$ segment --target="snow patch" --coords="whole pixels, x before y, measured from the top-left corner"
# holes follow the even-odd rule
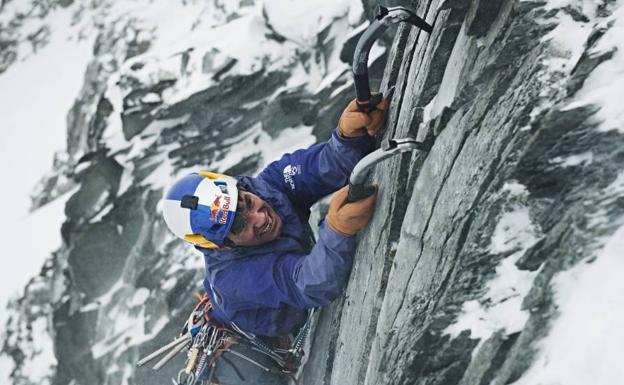
[[[543,60],[543,63],[550,66],[554,69],[560,70],[569,73],[572,69],[573,65],[579,60],[584,50],[584,46],[582,43],[586,41],[592,30],[591,24],[575,21],[570,15],[564,14],[559,17],[559,24],[541,39],[542,42],[550,42],[551,51],[547,59]]]
[[[78,190],[75,188],[49,203],[26,216],[20,217],[10,221],[3,222],[2,237],[2,243],[6,248],[3,253],[12,261],[5,265],[0,271],[0,309],[5,309],[11,296],[23,289],[32,276],[37,275],[46,260],[54,250],[58,249],[62,243],[60,228],[65,219],[65,203]],[[0,331],[4,328],[7,312],[0,310]]]
[[[28,374],[28,378],[34,383],[41,384],[49,384],[55,372],[55,368],[57,363],[54,353],[53,341],[47,329],[47,321],[45,317],[39,317],[31,324],[32,328],[31,335],[36,336],[36,350],[29,356],[23,362],[22,372]]]
[[[537,272],[519,270],[515,264],[526,251],[537,242],[540,229],[530,220],[529,209],[523,204],[515,201],[522,201],[528,198],[526,187],[512,180],[503,186],[502,192],[507,194],[512,207],[512,211],[504,212],[499,219],[491,239],[490,252],[494,254],[510,253],[496,268],[496,276],[486,284],[486,293],[481,299],[468,301],[463,304],[462,311],[455,323],[446,328],[444,332],[455,338],[464,330],[470,330],[472,338],[479,338],[482,342],[496,332],[502,329],[508,334],[522,330],[529,314],[521,309],[522,301],[530,289]]]
[[[101,221],[103,217],[109,213],[113,208],[114,207],[113,203],[109,203],[101,209],[99,213],[89,220],[89,223],[95,223]]]
[[[135,292],[130,302],[130,306],[142,306],[149,296],[150,293],[148,289],[144,288],[140,288],[135,291]]]
[[[569,156],[565,157],[557,157],[553,158],[550,162],[558,165],[564,167],[578,166],[578,165],[591,163],[593,160],[593,152],[588,151],[583,153]]]
[[[50,253],[61,245],[60,227],[65,218],[63,209],[68,194],[29,215],[30,194],[40,177],[50,170],[50,163],[56,151],[66,145],[66,114],[82,85],[84,72],[92,51],[92,39],[77,41],[70,39],[76,29],[70,27],[71,11],[53,11],[46,22],[54,32],[49,38],[49,43],[34,54],[21,52],[31,50],[32,46],[27,41],[21,42],[19,60],[0,75],[0,115],[2,119],[2,137],[0,141],[0,170],[5,181],[20,181],[0,190],[2,221],[0,228],[0,243],[4,246],[3,254],[12,261],[4,264],[0,273],[0,309],[5,309],[9,298],[15,291],[24,287],[30,277],[35,276]],[[0,23],[5,27],[17,12],[26,15],[32,6],[31,2],[15,1],[3,2]],[[39,29],[43,22],[34,16],[25,19],[25,29],[21,31],[24,36]],[[0,329],[4,327],[6,312],[0,310]]]
[[[574,97],[575,101],[597,105],[601,107],[597,114],[598,119],[602,122],[599,131],[605,131],[615,129],[624,134],[624,105],[622,101],[624,86],[624,39],[624,5],[618,3],[618,7],[609,18],[601,22],[601,26],[607,29],[606,33],[601,37],[591,53],[595,55],[607,52],[614,51],[612,58],[600,64],[588,77],[581,88]]]
[[[279,34],[292,41],[300,45],[311,47],[318,43],[316,38],[319,33],[330,26],[335,19],[342,18],[348,14],[350,6],[349,1],[336,1],[328,2],[325,0],[307,0],[305,3],[297,0],[266,0],[264,6],[268,21],[271,25]]]
[[[579,385],[594,384],[601,385],[620,384],[624,379],[624,368],[621,364],[621,359],[624,355],[624,329],[621,324],[624,317],[624,281],[621,276],[624,269],[624,259],[621,254],[624,249],[624,225],[607,240],[605,245],[596,255],[595,261],[591,263],[580,263],[569,270],[560,273],[552,280],[560,316],[554,322],[550,332],[539,344],[539,352],[536,359],[528,370],[514,385],[552,384]]]
[[[106,355],[116,355],[120,352],[127,351],[130,347],[139,345],[152,339],[168,323],[168,318],[164,316],[154,321],[145,316],[145,302],[149,296],[149,290],[142,288],[137,289],[120,281],[109,291],[98,299],[103,310],[100,314],[99,322],[107,323],[107,328],[99,331],[105,334],[100,336],[90,349],[96,360]],[[149,329],[145,326],[149,324]]]
[[[281,158],[284,154],[293,152],[297,150],[309,147],[316,143],[316,138],[312,133],[313,127],[301,125],[297,127],[283,129],[277,138],[272,138],[267,134],[261,135],[258,146],[261,150],[263,161],[259,168],[261,170],[270,163]]]

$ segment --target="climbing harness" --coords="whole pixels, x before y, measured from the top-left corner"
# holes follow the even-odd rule
[[[209,315],[212,305],[208,296],[196,293],[199,301],[189,316],[177,338],[138,361],[136,365],[140,367],[166,352],[167,354],[153,366],[153,370],[159,370],[178,354],[187,348],[187,356],[184,367],[179,371],[176,378],[172,380],[175,385],[208,385],[213,383],[214,376],[217,363],[221,357],[226,352],[254,364],[266,372],[281,373],[294,379],[293,374],[300,365],[303,354],[303,347],[308,336],[315,309],[310,309],[306,321],[288,348],[278,347],[273,347],[254,334],[243,330],[233,323],[227,327],[217,324]],[[280,369],[270,368],[251,357],[231,348],[236,344],[247,344],[253,351],[260,352],[277,364]]]
[[[358,110],[367,113],[374,110],[376,105],[380,103],[383,97],[383,93],[371,94],[368,73],[368,58],[370,50],[376,39],[380,37],[389,25],[406,22],[429,33],[433,30],[432,26],[405,7],[396,7],[388,8],[377,5],[375,19],[368,27],[358,41],[354,55],[352,69],[356,94],[356,102],[358,106]],[[353,202],[368,197],[375,191],[374,187],[367,182],[371,168],[381,161],[397,154],[416,150],[428,152],[430,145],[408,137],[399,139],[387,139],[382,142],[380,148],[367,155],[358,162],[350,175],[347,202]]]

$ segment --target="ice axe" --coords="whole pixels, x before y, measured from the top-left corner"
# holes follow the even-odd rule
[[[430,145],[408,137],[408,138],[396,139],[389,138],[382,141],[380,148],[367,155],[356,164],[350,176],[349,183],[349,189],[347,199],[348,202],[353,202],[370,196],[376,189],[368,183],[368,178],[370,170],[379,162],[401,153],[418,150],[423,151],[429,151]]]
[[[368,58],[370,50],[376,39],[381,36],[388,26],[402,22],[406,22],[419,28],[428,33],[432,33],[433,27],[411,11],[402,6],[389,8],[377,5],[375,19],[360,37],[355,50],[352,69],[356,94],[356,102],[360,111],[368,113],[384,98],[382,93],[371,95],[368,71]],[[367,182],[370,169],[379,162],[400,153],[417,150],[428,151],[431,145],[420,142],[413,138],[408,138],[398,139],[385,139],[381,144],[380,148],[367,155],[356,164],[350,176],[347,202],[353,202],[368,197],[374,192],[374,187]]]
[[[365,112],[372,111],[375,107],[382,99],[383,95],[381,93],[372,95],[370,89],[368,69],[368,59],[370,51],[374,43],[384,32],[390,25],[402,22],[406,22],[429,33],[432,31],[433,27],[407,8],[401,6],[388,8],[378,5],[376,9],[375,19],[367,28],[359,39],[355,49],[352,67],[357,104],[360,111]]]

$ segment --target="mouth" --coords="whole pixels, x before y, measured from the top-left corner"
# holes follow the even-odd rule
[[[268,233],[270,233],[274,226],[274,220],[269,213],[269,211],[267,207],[265,210],[265,215],[267,219],[265,224],[263,226],[258,232],[258,236],[262,236]]]

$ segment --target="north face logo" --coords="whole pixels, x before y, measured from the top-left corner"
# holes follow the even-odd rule
[[[292,165],[288,165],[283,169],[284,180],[290,187],[293,191],[296,188],[294,180],[294,176],[301,173],[301,165],[294,166]]]

